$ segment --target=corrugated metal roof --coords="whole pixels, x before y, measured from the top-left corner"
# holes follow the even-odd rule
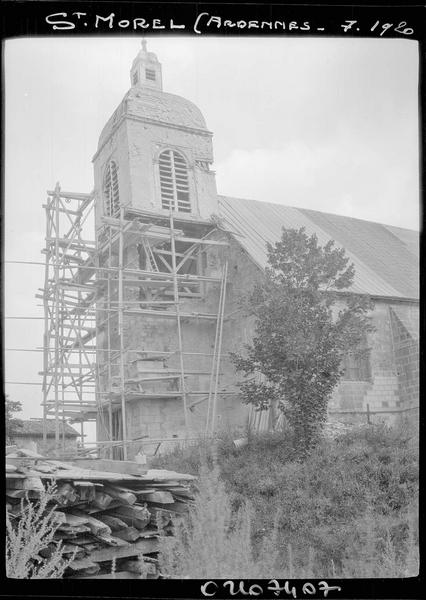
[[[375,296],[405,298],[418,298],[418,257],[417,253],[419,236],[418,232],[342,216],[251,200],[219,196],[220,214],[228,222],[230,229],[240,234],[236,238],[246,250],[259,267],[264,268],[267,263],[266,242],[274,243],[280,238],[282,228],[296,228],[305,227],[307,234],[316,233],[319,243],[323,245],[333,239],[337,246],[344,248],[348,257],[354,264],[356,273],[352,291],[359,293],[366,293]]]

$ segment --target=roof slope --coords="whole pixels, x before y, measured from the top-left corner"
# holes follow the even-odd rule
[[[13,437],[28,436],[43,436],[43,420],[33,419],[35,420],[21,420],[22,426],[13,433]],[[64,429],[61,422],[59,425],[59,431],[61,436],[63,435],[63,431],[65,431],[65,437],[78,437],[80,434],[76,430],[66,423]],[[55,434],[55,419],[46,420],[46,426],[47,436],[50,437]]]
[[[219,196],[220,213],[226,220],[233,231],[240,234],[236,238],[246,250],[259,267],[264,268],[267,263],[266,242],[274,243],[280,238],[282,228],[296,228],[305,227],[307,234],[316,233],[319,243],[323,245],[330,240],[334,240],[337,246],[344,248],[348,257],[354,264],[356,272],[352,292],[369,294],[373,296],[417,299],[419,295],[418,282],[419,259],[418,254],[419,236],[418,232],[353,218],[275,204],[243,199]]]

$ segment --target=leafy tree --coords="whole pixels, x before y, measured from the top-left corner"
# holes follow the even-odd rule
[[[14,434],[19,431],[22,426],[22,420],[14,418],[15,413],[22,411],[22,406],[21,402],[17,401],[10,400],[9,396],[6,396],[5,403],[5,417],[6,439],[8,443],[11,443]]]
[[[303,228],[282,230],[281,240],[273,245],[268,244],[268,264],[262,284],[255,287],[244,303],[248,314],[256,317],[255,333],[251,345],[245,345],[245,355],[233,354],[232,359],[236,367],[246,377],[240,384],[244,402],[253,404],[260,410],[266,409],[275,401],[294,430],[298,450],[304,455],[310,450],[322,425],[326,421],[328,401],[342,374],[342,360],[349,351],[359,356],[369,351],[365,346],[366,333],[373,330],[367,313],[373,308],[370,298],[349,293],[342,295],[352,284],[355,272],[343,249],[336,248],[333,240],[321,247],[315,234],[309,237]]]

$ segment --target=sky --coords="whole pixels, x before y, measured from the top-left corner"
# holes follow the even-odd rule
[[[156,53],[163,67],[163,90],[191,100],[201,109],[213,138],[217,187],[220,194],[330,212],[412,229],[419,228],[418,83],[418,46],[415,41],[398,39],[287,38],[183,37],[147,37],[148,50]],[[5,76],[5,135],[4,260],[43,261],[45,226],[44,204],[47,191],[59,181],[63,190],[89,193],[93,187],[92,159],[101,129],[130,87],[129,69],[141,46],[139,37],[26,38],[7,40],[3,49]],[[43,266],[5,264],[4,298],[5,316],[33,317],[37,319],[5,319],[5,380],[41,383],[42,352],[11,351],[15,349],[42,349],[43,310],[35,295],[43,284]],[[22,418],[41,417],[41,385],[5,384],[6,393],[23,404]]]

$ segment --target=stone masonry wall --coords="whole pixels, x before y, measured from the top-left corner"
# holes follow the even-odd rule
[[[382,411],[403,408],[418,403],[418,342],[413,341],[407,342],[406,334],[404,334],[394,351],[394,327],[391,320],[392,310],[404,316],[405,322],[409,321],[411,331],[415,331],[418,326],[418,305],[404,302],[377,300],[371,316],[375,331],[368,335],[367,343],[370,350],[369,360],[371,377],[365,381],[354,381],[342,379],[336,388],[330,401],[330,419],[366,422],[366,414],[354,414],[332,413],[333,410],[366,412],[368,403],[370,411]],[[238,297],[243,297],[252,287],[255,280],[259,280],[260,272],[251,260],[236,243],[231,247],[230,258],[230,270],[232,282],[230,284],[228,314],[224,339],[224,347],[230,351],[240,350],[244,344],[250,342],[254,329],[254,322],[244,317],[238,309]],[[379,412],[370,416],[372,421],[382,420],[395,421],[395,413]],[[225,380],[235,382],[239,376],[233,370],[232,364],[228,363],[224,370]],[[237,395],[234,400],[235,410],[241,419],[243,411],[237,407],[239,401]]]
[[[399,387],[400,405],[406,408],[410,408],[418,405],[419,397],[419,364],[418,311],[414,310],[413,306],[408,305],[404,306],[391,307],[390,311],[394,344]]]
[[[371,322],[376,330],[369,335],[368,344],[371,349],[370,359],[371,369],[371,378],[370,382],[341,381],[334,392],[330,406],[332,418],[345,421],[366,422],[366,415],[342,414],[337,412],[333,414],[333,410],[367,411],[367,405],[371,413],[371,421],[376,422],[380,420],[391,423],[400,418],[405,418],[405,412],[395,412],[418,404],[418,345],[408,334],[400,321],[398,326],[396,313],[410,316],[414,324],[418,318],[418,305],[412,303],[376,300]]]
[[[375,331],[369,337],[371,376],[369,381],[347,381],[343,379],[337,387],[330,402],[330,417],[343,421],[366,421],[365,415],[341,414],[332,411],[365,411],[368,403],[371,411],[398,408],[418,397],[418,348],[416,356],[413,344],[406,336],[401,325],[396,326],[391,319],[398,323],[391,310],[416,313],[416,307],[406,304],[377,301],[372,316]],[[229,237],[229,248],[211,246],[205,250],[204,275],[218,276],[224,260],[228,259],[228,276],[219,389],[228,393],[218,396],[217,423],[219,428],[233,431],[245,429],[248,417],[248,407],[242,404],[238,392],[238,376],[229,357],[229,352],[239,352],[252,340],[255,322],[244,315],[240,302],[261,278],[261,271],[236,241]],[[216,320],[182,319],[183,348],[186,353],[184,360],[187,390],[206,394],[188,394],[188,422],[193,435],[204,433],[211,366],[211,354],[214,348]],[[183,437],[185,430],[183,403],[181,398],[154,398],[127,402],[127,432],[129,439],[147,435],[151,438],[164,438]],[[131,316],[125,319],[124,334],[127,348],[133,350],[126,355],[126,377],[134,376],[135,349],[144,352],[156,350],[167,353],[177,351],[177,335],[176,320]],[[202,297],[184,300],[181,307],[181,312],[217,313],[220,288],[219,282],[204,284]],[[179,356],[173,354],[165,357],[165,367],[179,370]],[[138,290],[129,289],[127,299],[137,299]],[[177,382],[170,381],[168,390],[176,389]],[[128,249],[128,259],[132,260],[132,250]],[[144,444],[145,452],[149,451],[149,445]],[[191,371],[205,371],[191,375]],[[223,233],[217,236],[223,240]]]
[[[186,387],[190,392],[205,392],[188,395],[188,406],[195,402],[195,407],[188,411],[188,424],[194,435],[204,431],[206,419],[207,402],[203,398],[208,394],[210,378],[212,354],[214,347],[216,320],[181,317],[184,360]],[[139,357],[157,352],[166,354],[159,354],[158,369],[165,368],[180,371],[179,355],[175,353],[178,348],[177,325],[175,318],[157,318],[126,315],[124,323],[125,357],[125,378],[135,377]],[[157,398],[132,399],[127,402],[127,437],[132,439],[146,435],[152,438],[164,438],[183,437],[185,432],[183,401],[181,397],[169,398]],[[182,299],[180,306],[181,313],[192,313],[217,314],[220,289],[220,282],[205,282],[201,296],[196,298]],[[205,275],[212,277],[219,276],[226,250],[217,246],[207,249],[205,263]],[[172,392],[179,389],[180,383],[176,379],[144,385],[144,392]],[[125,301],[138,302],[139,288],[126,287]],[[137,266],[135,246],[126,249],[126,265]],[[117,322],[112,322],[111,346],[118,347]],[[136,453],[139,446],[135,445],[129,453],[130,458]],[[150,448],[144,443],[144,452]],[[99,427],[99,439],[102,434]]]
[[[54,455],[56,448],[55,436],[47,436],[45,443],[42,436],[38,436],[30,437],[20,436],[12,440],[17,446],[18,448],[27,449],[47,456]],[[77,438],[73,437],[65,437],[65,452],[69,452],[71,454],[75,454],[77,450]],[[63,439],[60,436],[60,452],[64,449]]]

